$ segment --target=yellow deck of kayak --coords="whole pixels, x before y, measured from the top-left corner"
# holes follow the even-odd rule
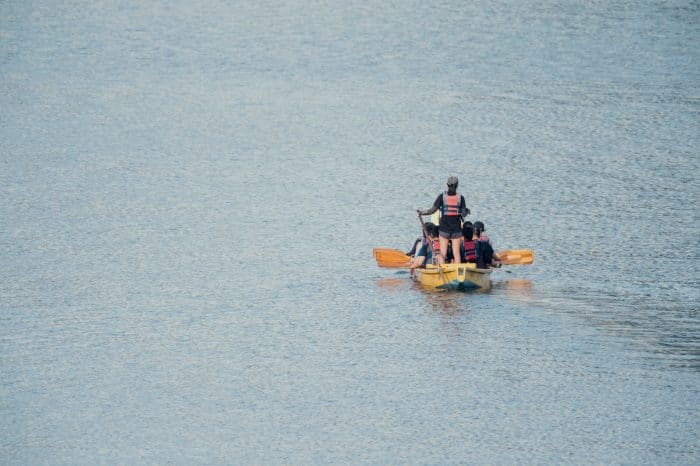
[[[414,279],[424,286],[432,288],[445,289],[472,290],[475,289],[489,289],[491,285],[490,280],[490,275],[493,269],[477,269],[475,264],[471,263],[463,263],[461,264],[446,264],[442,266],[428,265],[424,268],[420,269],[415,269]]]

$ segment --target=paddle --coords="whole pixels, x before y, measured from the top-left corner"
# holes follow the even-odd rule
[[[380,248],[375,248],[373,251],[373,255],[379,267],[392,268],[408,268],[410,263],[411,257],[396,249]]]
[[[529,249],[514,249],[512,250],[504,250],[496,252],[500,262],[504,265],[528,265],[534,263],[534,251]]]
[[[432,254],[433,262],[437,265],[440,277],[443,282],[443,286],[447,284],[446,278],[444,277],[442,265],[443,263],[443,259],[439,251],[436,252],[434,247],[433,242],[428,232],[425,224],[422,218],[421,211],[417,210],[418,217],[422,227],[423,233],[430,250]]]
[[[410,261],[410,257],[400,250],[385,248],[373,248],[373,255],[377,262],[378,266],[386,268],[407,268]],[[534,251],[527,249],[514,249],[498,251],[497,254],[502,265],[528,265],[534,263]]]
[[[408,263],[404,262],[402,263],[377,261],[377,265],[380,267],[385,268],[410,268],[410,262]]]
[[[411,260],[410,256],[399,250],[394,249],[382,248],[373,248],[373,255],[375,259],[384,261],[389,262],[407,262]]]
[[[420,210],[417,210],[419,220],[421,224],[424,236],[424,237],[433,256],[433,258],[437,257],[436,255],[436,251],[434,250],[433,243],[430,236],[427,231],[426,227],[421,215]]]

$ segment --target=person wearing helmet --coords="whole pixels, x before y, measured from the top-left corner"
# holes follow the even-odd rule
[[[463,218],[471,213],[467,207],[464,197],[457,192],[458,182],[458,178],[454,176],[450,176],[447,181],[447,191],[441,193],[436,199],[431,208],[423,210],[418,210],[418,215],[430,215],[439,210],[441,211],[439,227],[440,254],[444,262],[446,257],[449,243],[451,245],[454,252],[460,251],[460,247],[462,239],[461,223]],[[453,260],[457,263],[461,262],[460,254],[456,253]]]

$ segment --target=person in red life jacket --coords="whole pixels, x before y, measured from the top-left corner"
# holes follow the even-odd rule
[[[480,221],[476,221],[474,224],[474,238],[477,260],[477,267],[482,268],[486,268],[490,266],[495,266],[499,268],[500,264],[498,256],[494,251],[492,244],[488,236],[483,233],[485,231],[485,227],[484,223]]]
[[[462,260],[467,263],[477,263],[476,248],[476,244],[473,238],[474,231],[471,222],[465,222],[462,229],[463,236],[462,249],[461,251],[462,255]]]
[[[440,194],[434,202],[432,207],[428,209],[418,211],[419,215],[430,215],[440,209],[441,215],[439,226],[440,254],[443,260],[445,259],[448,247],[448,243],[451,243],[453,252],[459,251],[462,239],[461,222],[464,217],[470,214],[470,210],[466,207],[466,203],[463,196],[457,192],[458,182],[457,177],[450,176],[447,181],[447,191]],[[460,263],[460,254],[454,254],[454,262]]]
[[[426,225],[426,231],[428,232],[429,238],[427,241],[423,241],[421,246],[411,261],[410,266],[411,269],[420,268],[424,268],[427,263],[434,262],[433,259],[440,260],[439,251],[440,242],[439,241],[439,232],[437,227],[429,221]],[[436,258],[432,252],[434,250],[438,254]],[[428,243],[428,240],[432,245],[432,249]]]
[[[463,262],[464,260],[464,241],[465,229],[467,228],[471,228],[472,230],[472,235],[473,233],[473,226],[472,222],[468,221],[464,221],[462,225],[462,234],[463,236],[460,249],[460,255],[462,259]],[[450,249],[451,251],[451,246]]]
[[[474,237],[475,241],[483,241],[487,242],[491,245],[491,242],[487,235],[483,234],[484,230],[485,232],[485,227],[484,223],[480,221],[476,221],[473,225],[474,231]]]

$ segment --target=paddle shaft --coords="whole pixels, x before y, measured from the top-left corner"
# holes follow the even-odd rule
[[[432,253],[433,259],[435,262],[436,254],[433,246],[433,242],[427,231],[425,224],[419,211],[417,211],[419,220],[421,224],[426,240],[430,249]],[[437,265],[440,277],[444,284],[448,283],[443,273],[442,267],[443,259],[438,250],[437,256],[441,258],[437,261]]]
[[[421,224],[424,236],[433,255],[434,258],[435,256],[435,251],[433,246],[432,241],[428,233],[424,222],[420,213],[420,211],[417,211],[419,220]]]

